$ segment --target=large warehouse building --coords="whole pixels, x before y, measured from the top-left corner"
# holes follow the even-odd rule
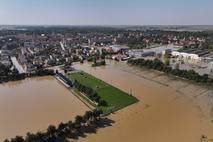
[[[211,54],[209,50],[204,50],[191,48],[189,49],[181,49],[177,51],[172,51],[172,53],[171,53],[173,56],[177,56],[182,57],[187,59],[196,60],[205,60],[209,59],[209,56],[205,56]]]

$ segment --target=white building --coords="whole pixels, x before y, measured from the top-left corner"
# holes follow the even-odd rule
[[[153,48],[143,49],[144,52],[150,51],[149,52],[151,51],[156,53],[157,54],[165,54],[165,52],[170,50],[172,52],[173,51],[177,51],[183,47],[179,46],[176,46],[172,44],[168,45],[165,45],[164,47],[164,45]]]
[[[172,51],[171,55],[172,53],[172,56],[174,56],[178,57],[176,56],[180,57],[193,60],[201,60],[201,57],[200,59],[199,55],[191,53],[180,52],[176,51]]]

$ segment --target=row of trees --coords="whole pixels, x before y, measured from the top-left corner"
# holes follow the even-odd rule
[[[76,80],[75,79],[73,86],[75,88],[80,92],[85,93],[88,98],[98,104],[98,106],[107,106],[107,102],[100,97],[97,93],[98,92],[94,91],[91,87],[86,86],[82,84]]]
[[[70,121],[66,123],[61,123],[56,127],[52,125],[51,125],[48,127],[46,132],[38,132],[35,134],[31,133],[27,133],[26,137],[24,138],[21,136],[16,136],[16,137],[11,139],[11,140],[6,139],[4,142],[63,142],[67,141],[68,138],[71,139],[77,138],[83,134],[84,133],[88,131],[88,129],[93,128],[91,127],[96,128],[96,126],[101,119],[102,111],[96,109],[92,111],[87,111],[83,116],[79,116],[79,115],[75,117],[75,121],[74,122]]]
[[[11,66],[5,66],[4,64],[0,63],[0,75],[2,76],[6,76],[12,72],[12,71],[11,68],[10,70]],[[16,71],[17,73],[17,70]]]
[[[10,81],[16,81],[24,79],[27,77],[25,73],[21,73],[23,74],[11,74],[4,76],[0,75],[0,83],[2,83]]]
[[[41,76],[54,75],[54,73],[55,75],[54,70],[45,69],[41,69],[31,73],[21,73],[20,75],[16,69],[10,70],[11,69],[7,67],[2,64],[0,64],[0,83],[11,81],[15,81],[22,80],[28,77]]]
[[[213,84],[213,79],[209,78],[207,74],[201,75],[200,75],[193,70],[181,70],[177,68],[174,69],[168,65],[165,64],[161,61],[157,59],[153,60],[136,59],[131,59],[127,61],[129,62],[127,63],[141,67],[145,67],[145,68],[157,70],[165,73],[173,75],[190,80],[196,81],[197,82],[204,83]]]
[[[97,55],[93,57],[93,62],[92,67],[102,66],[106,65],[105,59],[106,53],[107,52],[103,52],[102,55],[97,56]]]
[[[46,76],[51,75],[51,76],[55,75],[55,74],[54,70],[48,69],[41,69],[34,72],[26,74],[29,76],[27,77],[40,76]]]
[[[94,62],[92,65],[92,67],[103,66],[107,65],[106,64],[105,60],[101,60],[103,61]]]

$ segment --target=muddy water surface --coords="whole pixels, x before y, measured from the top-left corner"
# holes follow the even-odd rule
[[[206,135],[209,139],[213,139],[213,132],[212,113],[213,107],[212,90],[186,81],[182,81],[167,77],[161,74],[128,66],[124,63],[112,62],[108,61],[108,65],[104,67],[93,68],[88,64],[76,64],[75,67],[93,75],[125,91],[130,92],[141,101],[109,116],[109,118],[115,121],[112,127],[103,128],[98,130],[97,134],[92,134],[77,141],[84,142],[143,142],[141,141],[150,142],[200,142],[201,135]]]
[[[76,115],[80,115],[85,113],[84,112],[89,109],[73,95],[62,84],[52,77],[42,77],[38,78],[27,79],[22,81],[11,82],[0,85],[0,115],[1,113],[0,120],[0,141],[4,140],[5,138],[9,138],[13,137],[17,135],[24,135],[28,132],[33,132],[42,131],[46,129],[48,125],[53,124],[55,125],[61,122],[66,122],[70,120],[73,120]]]

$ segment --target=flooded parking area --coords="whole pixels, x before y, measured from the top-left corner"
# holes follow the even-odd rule
[[[62,122],[66,122],[74,119],[76,115],[81,115],[90,109],[77,98],[66,88],[58,81],[52,77],[37,77],[35,78],[31,78],[20,81],[11,82],[0,84],[0,137],[0,142],[7,138],[15,137],[17,135],[24,135],[28,132],[33,132],[44,131],[50,124],[57,125]]]

